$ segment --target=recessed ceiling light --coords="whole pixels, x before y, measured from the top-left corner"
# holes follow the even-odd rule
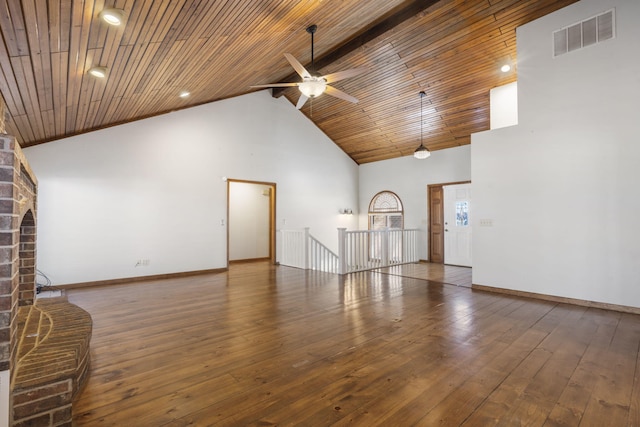
[[[97,66],[90,69],[88,70],[89,74],[97,78],[105,78],[107,74],[107,68],[102,66]]]
[[[511,70],[511,66],[508,64],[504,64],[503,66],[502,64],[501,71],[505,73],[510,71]]]
[[[189,96],[190,94],[191,93],[187,91],[183,91],[178,95],[182,98],[185,98]]]
[[[123,22],[124,18],[124,11],[120,9],[112,8],[108,8],[100,12],[100,17],[106,22],[111,25],[118,26]]]

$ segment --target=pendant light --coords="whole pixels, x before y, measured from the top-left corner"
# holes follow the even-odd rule
[[[425,159],[429,157],[431,153],[423,144],[423,100],[426,94],[423,90],[419,93],[421,100],[420,126],[421,135],[420,133],[420,146],[416,149],[414,153],[414,157],[418,159]]]

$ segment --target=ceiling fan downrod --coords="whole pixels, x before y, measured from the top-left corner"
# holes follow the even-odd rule
[[[314,63],[314,35],[317,30],[317,25],[313,24],[306,28],[306,30],[310,35],[311,33],[311,67],[314,73],[316,73],[316,71]]]

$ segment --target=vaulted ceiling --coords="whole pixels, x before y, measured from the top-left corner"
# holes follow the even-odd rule
[[[359,99],[359,103],[354,104],[322,94],[300,110],[356,162],[363,163],[410,155],[420,143],[422,101],[424,108],[423,119],[424,143],[431,151],[468,144],[472,133],[489,129],[489,89],[517,80],[516,27],[572,3],[577,0],[234,0],[0,0],[0,91],[7,105],[7,129],[24,147],[251,92],[250,85],[299,80],[282,54],[290,53],[307,67],[311,60],[310,37],[304,28],[316,23],[315,46],[316,71],[322,75],[366,65],[368,72],[331,85]],[[101,11],[111,6],[125,11],[125,22],[119,27],[110,26],[98,18]],[[107,67],[107,77],[98,80],[86,72],[95,65]],[[296,87],[273,93],[286,96],[295,106],[300,93]],[[499,67],[505,63],[511,63],[512,71],[503,74]],[[191,92],[188,98],[178,96],[183,91]]]

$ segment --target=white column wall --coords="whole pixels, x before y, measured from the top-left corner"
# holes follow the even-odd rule
[[[429,158],[421,160],[416,159],[412,156],[403,157],[360,165],[359,171],[360,177],[359,227],[366,230],[368,226],[368,207],[373,197],[380,191],[391,191],[398,195],[404,206],[404,227],[408,229],[420,229],[419,258],[425,260],[428,256],[428,241],[427,236],[428,226],[427,185],[434,184],[467,181],[471,179],[470,162],[470,145],[447,149],[434,151]]]
[[[39,181],[38,202],[38,268],[50,277],[55,285],[220,268],[227,267],[227,232],[226,225],[227,199],[225,178],[277,183],[277,228],[295,228],[310,227],[313,234],[331,248],[337,248],[337,227],[357,225],[357,217],[346,218],[337,213],[342,206],[357,206],[358,166],[314,125],[284,98],[274,99],[267,90],[28,148],[23,150]],[[135,266],[139,259],[149,259],[149,266]]]
[[[640,307],[640,288],[637,284],[640,276],[640,222],[640,202],[638,186],[640,179],[640,148],[637,125],[640,90],[640,57],[635,54],[640,36],[640,3],[635,0],[584,0],[518,29],[518,69],[519,125],[473,135],[471,159],[474,197],[473,282],[477,284],[621,305]],[[591,17],[612,8],[616,8],[617,38],[554,58],[551,53],[553,31]],[[493,227],[478,226],[481,219],[492,219]]]
[[[490,129],[496,129],[516,125],[518,124],[518,105],[517,82],[513,82],[508,84],[490,89]]]
[[[10,370],[5,370],[0,372],[0,427],[8,427],[10,419],[9,420],[10,409],[9,411],[10,397]]]

